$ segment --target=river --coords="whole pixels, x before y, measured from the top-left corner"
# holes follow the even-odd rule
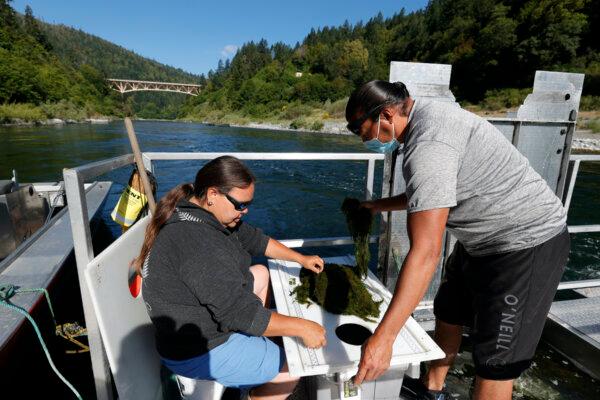
[[[247,163],[258,178],[255,198],[247,218],[250,223],[260,227],[269,235],[279,239],[309,237],[347,236],[348,232],[339,207],[345,196],[364,197],[366,162],[312,161],[253,161]],[[122,120],[101,125],[82,124],[30,127],[0,127],[0,179],[10,179],[12,169],[16,169],[21,182],[55,181],[62,179],[62,169],[127,153],[130,149]],[[158,121],[138,121],[134,124],[143,151],[222,152],[367,152],[364,146],[353,136],[302,133],[210,126],[200,124]],[[516,396],[523,398],[568,398],[585,399],[600,398],[600,385],[579,372],[565,360],[543,345],[537,353],[535,365],[517,384]],[[569,224],[600,224],[600,164],[582,163],[569,214]],[[569,262],[563,280],[574,280],[600,278],[600,234],[578,234],[572,236],[572,248]],[[159,190],[158,197],[179,183],[192,181],[202,161],[164,161],[156,163],[155,167]],[[117,236],[120,230],[109,218],[109,214],[128,178],[132,168],[122,168],[98,179],[114,182],[102,216],[113,233]],[[449,381],[452,391],[464,398],[472,375],[472,367],[466,359],[452,371]],[[377,162],[374,194],[381,193],[382,162]],[[320,249],[320,255],[332,255],[351,251],[348,247],[340,249]],[[466,345],[463,354],[469,353]]]

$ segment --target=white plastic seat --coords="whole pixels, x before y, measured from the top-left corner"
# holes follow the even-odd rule
[[[214,381],[201,380],[197,380],[177,375],[177,379],[180,385],[181,394],[183,399],[190,400],[220,400],[224,391],[224,387],[220,384]]]
[[[120,399],[163,399],[160,371],[161,365],[159,356],[155,349],[154,329],[148,314],[141,294],[135,297],[130,293],[128,281],[130,261],[138,255],[142,245],[149,216],[137,222],[137,223],[89,263],[85,270],[85,276],[98,322],[103,342],[118,394]],[[176,376],[183,399],[220,400],[225,388],[215,381],[202,381]]]

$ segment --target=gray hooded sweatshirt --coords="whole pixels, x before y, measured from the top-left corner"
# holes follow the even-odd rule
[[[263,306],[260,300],[253,292],[254,279],[249,269],[252,256],[264,256],[269,239],[262,231],[241,221],[234,229],[224,228],[212,214],[186,200],[181,200],[171,217],[160,231],[144,264],[142,293],[148,313],[156,329],[157,350],[162,357],[173,360],[182,360],[201,355],[225,342],[233,332],[242,332],[256,337],[263,334],[270,320],[271,312]]]

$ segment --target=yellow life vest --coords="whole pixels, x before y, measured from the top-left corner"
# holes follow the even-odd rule
[[[147,196],[128,185],[122,193],[119,200],[111,214],[113,220],[124,228],[127,228],[134,224],[139,214],[147,203]]]

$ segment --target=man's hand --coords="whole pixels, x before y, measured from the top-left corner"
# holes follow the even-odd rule
[[[375,214],[378,212],[375,205],[374,201],[364,201],[360,203],[360,207],[368,209],[371,213],[371,214]]]
[[[376,333],[363,344],[361,351],[361,358],[358,371],[354,378],[354,384],[359,385],[365,380],[375,380],[384,373],[389,368],[392,355],[392,349],[395,338],[382,335]]]
[[[314,255],[310,255],[308,256],[303,256],[301,261],[300,262],[301,265],[305,268],[318,274],[322,272],[324,268],[324,262],[321,258],[321,257]]]

